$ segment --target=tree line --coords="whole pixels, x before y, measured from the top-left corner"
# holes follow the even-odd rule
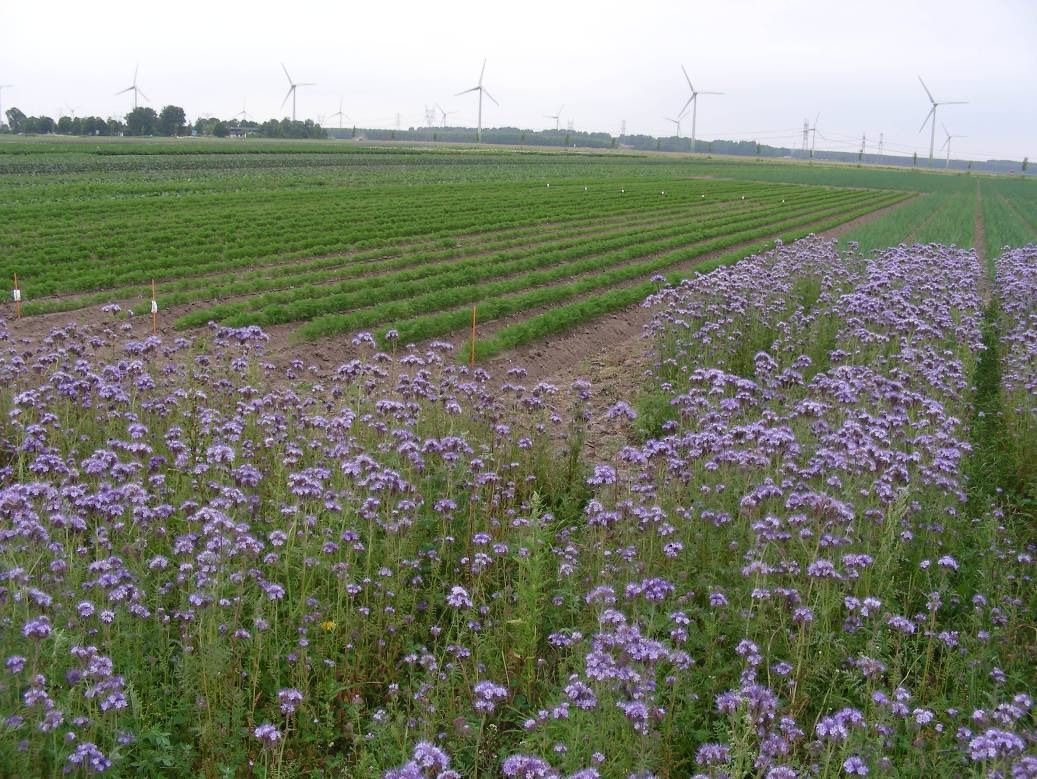
[[[124,116],[123,120],[93,116],[61,116],[56,120],[49,116],[28,116],[15,106],[5,111],[6,125],[0,122],[0,131],[19,134],[54,134],[92,136],[162,136],[171,137],[189,135],[224,137],[234,134],[243,134],[269,138],[326,138],[325,131],[311,120],[301,121],[271,119],[262,123],[220,119],[215,117],[199,118],[192,124],[188,124],[184,108],[168,104],[157,113],[153,108],[138,106]]]

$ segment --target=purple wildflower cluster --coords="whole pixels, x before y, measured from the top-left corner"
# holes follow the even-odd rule
[[[1013,402],[1009,409],[1023,420],[1037,408],[1037,246],[1030,246],[1005,252],[996,262],[996,281],[1002,310],[1006,323],[1002,336],[1003,350],[1003,385]]]
[[[1031,776],[1037,769],[1033,671],[1020,644],[1034,613],[1034,548],[997,505],[975,507],[968,499],[972,376],[981,344],[983,270],[974,253],[934,246],[901,246],[868,258],[811,238],[660,291],[649,300],[660,357],[649,378],[669,403],[653,438],[641,436],[654,416],[578,381],[566,388],[528,380],[520,368],[498,377],[454,363],[447,343],[379,353],[371,336],[357,335],[347,361],[336,367],[271,362],[262,330],[224,328],[173,340],[133,337],[134,320],[59,328],[34,342],[0,324],[0,646],[1,764],[12,774],[102,772],[128,776],[171,742],[162,758],[216,775],[228,764],[285,772],[312,759],[391,779],[455,779],[475,772],[513,777],[798,776],[935,775]],[[1002,302],[1006,398],[1033,415],[1034,251],[1020,250],[1000,259],[996,286]],[[558,458],[559,441],[581,441],[593,421],[627,437],[589,463]]]

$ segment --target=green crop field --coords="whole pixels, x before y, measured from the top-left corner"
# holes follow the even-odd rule
[[[71,311],[116,301],[140,313],[148,309],[150,282],[156,280],[164,322],[181,329],[202,326],[212,320],[231,325],[291,325],[301,340],[365,330],[414,342],[463,329],[475,304],[482,322],[510,317],[477,345],[483,357],[638,302],[664,278],[670,281],[740,258],[782,239],[823,231],[893,205],[882,217],[855,226],[846,236],[866,249],[908,241],[974,245],[980,224],[986,253],[1035,240],[1035,186],[1032,181],[923,172],[676,156],[403,146],[362,147],[338,142],[170,141],[42,142],[16,140],[0,144],[0,287],[9,292],[17,273],[26,315]]]

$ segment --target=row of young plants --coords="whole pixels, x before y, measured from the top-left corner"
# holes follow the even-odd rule
[[[637,227],[612,235],[594,235],[547,250],[534,246],[444,263],[406,262],[403,269],[383,274],[368,275],[318,287],[304,286],[263,295],[237,303],[220,304],[183,316],[177,323],[178,327],[197,326],[211,319],[234,325],[253,324],[265,325],[310,319],[321,314],[372,308],[384,303],[420,296],[425,299],[444,289],[462,289],[490,279],[500,279],[498,283],[511,285],[524,283],[508,277],[525,272],[551,273],[554,278],[667,250],[761,219],[772,220],[786,208],[792,213],[805,208],[817,207],[818,198],[804,194],[783,206],[772,199],[755,206],[714,209],[698,218],[679,218],[652,229]],[[856,193],[824,193],[820,199],[822,204],[830,198],[843,199],[858,197]],[[526,275],[526,284],[536,277]]]
[[[627,209],[589,218],[585,215],[554,219],[549,222],[490,230],[474,229],[460,232],[448,237],[422,236],[402,241],[383,241],[377,248],[357,250],[305,259],[277,260],[249,265],[247,269],[215,269],[195,268],[194,274],[185,278],[164,280],[162,284],[163,305],[169,306],[265,291],[335,278],[334,273],[364,272],[405,266],[411,260],[433,262],[557,239],[561,237],[593,232],[610,232],[622,225],[661,223],[679,213],[688,214],[688,204],[678,204],[666,209],[655,208],[648,212]],[[141,297],[144,291],[139,283],[93,293],[47,299],[25,306],[30,314],[64,311],[112,301],[129,301]],[[720,208],[720,204],[711,203],[708,208]]]
[[[474,275],[471,282],[454,284],[426,293],[418,286],[416,296],[401,299],[402,285],[385,291],[386,302],[378,302],[378,293],[308,300],[289,310],[294,320],[310,319],[296,333],[306,339],[379,326],[406,332],[405,341],[448,331],[465,317],[466,311],[448,309],[477,303],[489,319],[562,300],[582,292],[649,275],[710,252],[777,232],[786,227],[845,211],[864,198],[859,193],[834,194],[824,203],[810,202],[781,211],[735,217],[712,226],[695,227],[674,238],[645,243],[642,236],[635,236],[632,246],[558,264],[547,264],[544,269],[480,284]],[[271,323],[262,311],[258,317],[247,315],[224,320],[230,324]],[[418,323],[405,321],[424,314],[434,314]],[[498,274],[487,268],[485,278],[495,278]],[[347,313],[324,313],[341,310]]]
[[[1026,212],[1019,205],[1005,197],[999,187],[993,186],[988,182],[983,182],[979,187],[982,211],[982,218],[986,243],[985,251],[988,257],[997,257],[1008,247],[1020,247],[1037,240],[1037,216],[1032,224],[1026,220]]]
[[[692,275],[707,273],[719,267],[732,264],[750,255],[764,252],[783,242],[788,243],[815,233],[821,233],[876,210],[900,202],[904,197],[895,195],[861,208],[800,226],[786,225],[779,237],[709,259],[691,268],[661,273],[651,279],[628,286],[582,297],[578,300],[523,319],[495,330],[489,338],[477,340],[475,352],[479,359],[487,359],[508,350],[569,330],[606,314],[635,305],[649,297],[661,283],[673,285]],[[462,345],[462,351],[471,349],[470,341]]]
[[[633,235],[654,236],[673,235],[695,220],[714,220],[720,213],[728,218],[737,213],[764,210],[775,205],[780,198],[763,194],[748,201],[700,201],[662,209],[641,210],[605,220],[567,220],[562,224],[538,225],[515,232],[480,234],[476,237],[493,239],[464,241],[462,237],[441,239],[433,249],[406,253],[372,262],[351,258],[320,258],[300,264],[294,263],[277,266],[277,278],[268,281],[275,293],[242,303],[222,303],[192,314],[195,325],[261,307],[331,294],[435,275],[465,268],[491,266],[546,252],[553,258],[571,258],[592,250],[601,251],[603,247],[627,245]],[[239,294],[262,292],[266,283],[261,280],[251,288],[252,278],[246,275],[241,284],[229,287],[210,286],[206,299],[221,299],[235,291]],[[304,284],[324,283],[320,288],[301,289]],[[347,280],[364,276],[362,284]],[[315,272],[305,270],[315,265],[321,269]],[[174,296],[172,303],[181,302],[181,298]],[[180,322],[187,325],[189,319],[185,317]]]
[[[795,220],[728,234],[700,245],[658,256],[648,261],[517,294],[481,300],[478,304],[478,318],[484,324],[503,317],[524,314],[542,307],[549,310],[524,317],[518,322],[497,327],[490,336],[477,338],[475,353],[478,359],[486,359],[514,347],[564,331],[612,311],[636,304],[654,291],[662,279],[674,283],[690,273],[701,272],[733,262],[769,247],[774,240],[760,241],[721,256],[699,262],[692,269],[671,269],[738,244],[754,241],[762,236],[782,235],[785,239],[798,238],[818,230],[826,230],[895,201],[902,196],[888,195],[861,207],[858,201],[854,210],[814,212]],[[446,311],[397,320],[379,329],[378,338],[386,344],[390,335],[407,343],[464,329],[471,312],[467,308]],[[300,329],[301,336],[310,337],[311,323]],[[465,342],[461,348],[466,354],[471,352],[471,342]]]
[[[274,260],[383,246],[388,242],[476,230],[491,230],[573,216],[591,215],[600,210],[634,210],[662,204],[657,192],[641,184],[628,193],[598,186],[586,192],[574,187],[563,192],[506,182],[495,185],[345,189],[333,194],[316,190],[242,193],[196,198],[166,198],[123,205],[102,204],[80,209],[55,208],[48,216],[39,208],[10,208],[0,218],[5,236],[4,268],[19,272],[27,281],[26,292],[34,297],[53,293],[107,288],[194,273],[233,269]],[[708,198],[753,189],[749,184],[679,183],[668,192],[668,200]]]

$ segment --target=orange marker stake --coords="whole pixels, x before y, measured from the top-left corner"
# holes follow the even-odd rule
[[[16,319],[20,319],[21,296],[21,292],[18,286],[17,274],[13,272],[13,289],[12,293],[15,304],[16,312]]]
[[[153,335],[157,335],[157,304],[155,282],[152,278],[151,286],[152,296],[151,305],[151,309],[153,329]]]
[[[473,305],[472,312],[471,346],[470,361],[470,367],[474,369],[475,356],[476,350],[476,334],[477,312],[476,305]]]

